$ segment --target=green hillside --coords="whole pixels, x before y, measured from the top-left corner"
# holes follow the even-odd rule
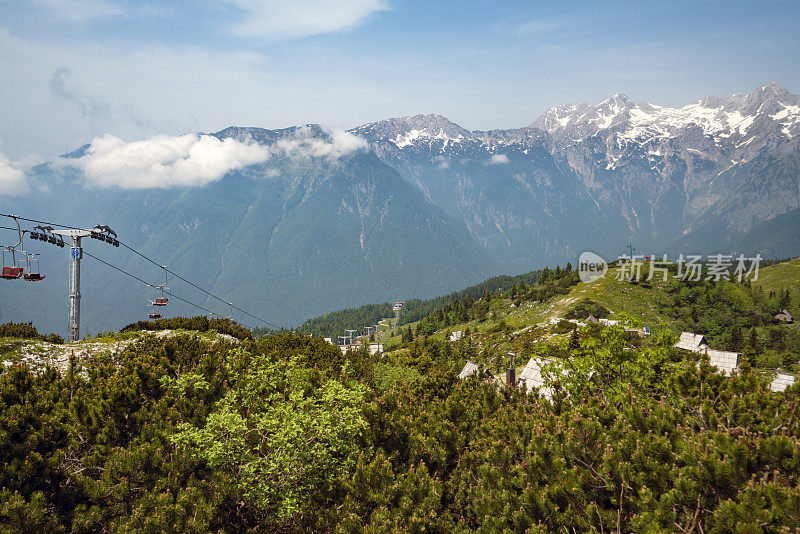
[[[445,304],[456,299],[462,299],[468,296],[474,299],[480,298],[486,292],[500,292],[508,290],[521,281],[532,283],[536,281],[540,271],[533,271],[525,274],[513,276],[503,275],[490,278],[481,283],[469,287],[446,295],[429,299],[422,299],[416,298],[405,301],[397,324],[401,325],[416,322]],[[342,334],[346,329],[353,329],[376,324],[385,318],[393,317],[392,302],[373,304],[331,312],[304,322],[296,331],[306,334],[327,337],[335,337]]]
[[[758,282],[682,282],[673,277],[650,284],[615,279],[619,266],[594,283],[582,284],[573,269],[544,269],[533,278],[478,295],[455,293],[416,322],[384,329],[386,354],[374,356],[359,348],[343,352],[319,338],[286,331],[256,339],[235,323],[198,318],[135,323],[120,331],[67,346],[21,322],[0,326],[0,509],[0,532],[212,531],[295,532],[608,532],[792,532],[800,528],[800,429],[796,423],[800,381],[780,392],[769,389],[777,371],[796,378],[800,356],[800,330],[771,318],[778,307],[798,310],[799,260],[766,267]],[[726,377],[704,355],[674,347],[677,332],[688,328],[706,335],[711,346],[740,352],[737,370]],[[540,382],[507,383],[508,351],[515,351],[518,373],[530,357],[539,362]],[[622,322],[608,327],[586,321],[588,313]],[[467,361],[479,364],[466,379],[457,378]],[[455,342],[446,341],[458,329],[464,335]],[[632,329],[650,327],[651,336]]]
[[[753,335],[761,355],[760,366],[795,370],[800,356],[800,329],[776,322],[772,317],[785,307],[796,317],[800,317],[800,258],[761,268],[758,279],[741,284],[727,281],[687,283],[676,278],[674,268],[665,281],[660,278],[635,284],[625,280],[618,266],[612,266],[604,277],[591,283],[582,283],[573,278],[567,291],[552,291],[549,299],[538,298],[546,285],[531,285],[521,292],[519,282],[475,302],[465,316],[463,299],[450,299],[455,305],[444,306],[444,312],[432,311],[425,318],[405,327],[416,336],[426,335],[443,340],[454,331],[469,332],[464,338],[482,350],[489,348],[487,355],[495,356],[497,352],[514,351],[524,360],[544,345],[559,339],[566,339],[576,324],[564,324],[564,319],[577,316],[583,320],[587,314],[580,315],[581,305],[588,303],[606,311],[605,316],[630,328],[647,328],[655,335],[662,331],[674,334],[689,331],[705,335],[714,348],[742,351]],[[409,344],[410,335],[403,341],[404,328],[388,330],[385,342],[387,347],[403,351]],[[742,342],[731,341],[732,335],[742,337]],[[642,265],[644,279],[647,275],[646,265]],[[781,295],[788,291],[788,298]]]

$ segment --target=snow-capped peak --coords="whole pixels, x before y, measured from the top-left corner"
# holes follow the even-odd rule
[[[738,93],[725,98],[707,96],[682,108],[673,108],[653,105],[643,102],[635,103],[620,92],[596,106],[582,103],[551,108],[535,121],[531,126],[572,142],[590,137],[602,131],[612,129],[625,139],[643,142],[653,138],[673,137],[679,130],[693,126],[700,127],[704,134],[719,142],[728,138],[745,136],[753,125],[765,121],[772,121],[786,137],[794,137],[800,133],[800,98],[773,82],[758,88],[750,95]]]
[[[390,141],[401,148],[415,143],[420,140],[432,140],[436,139],[444,141],[445,146],[451,142],[459,142],[463,139],[470,136],[470,132],[441,115],[431,114],[421,114],[412,116],[393,118],[368,124],[355,128],[351,132],[370,138],[379,138]]]
[[[568,137],[574,139],[587,137],[595,134],[600,130],[615,126],[624,121],[627,117],[629,111],[634,104],[626,95],[619,92],[594,107],[585,102],[564,105],[552,108],[547,111],[533,123],[531,127],[542,129],[551,133],[562,132],[568,132]]]

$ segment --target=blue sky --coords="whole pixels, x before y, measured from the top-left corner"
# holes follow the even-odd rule
[[[191,2],[95,0],[0,0],[0,152],[17,162],[49,158],[108,133],[130,141],[153,135],[218,130],[230,125],[277,127],[314,122],[345,128],[386,117],[437,112],[470,129],[509,128],[529,124],[548,107],[574,101],[599,102],[618,91],[659,105],[682,106],[706,94],[724,96],[775,81],[797,94],[800,88],[800,1],[721,2],[684,1],[566,2],[355,0],[326,1],[198,0]]]

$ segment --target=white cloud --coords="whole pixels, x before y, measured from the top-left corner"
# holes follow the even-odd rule
[[[244,20],[235,27],[236,32],[242,35],[252,37],[262,37],[270,39],[286,39],[349,30],[359,25],[372,14],[389,9],[388,3],[383,0],[226,0],[244,12]]]
[[[489,161],[489,164],[508,164],[510,160],[509,159],[507,155],[503,154],[494,154],[496,155],[492,155]]]
[[[271,128],[319,122],[341,127],[350,126],[417,108],[411,91],[381,77],[364,78],[355,64],[330,50],[320,51],[328,68],[325,72],[309,71],[290,56],[269,58],[259,53],[229,51],[221,52],[191,48],[171,48],[154,42],[135,46],[123,41],[106,41],[96,45],[75,42],[66,47],[49,42],[31,42],[11,35],[0,26],[0,72],[14,72],[0,83],[0,101],[15,103],[2,109],[4,123],[15,125],[14,134],[4,138],[4,152],[14,160],[35,151],[47,160],[88,143],[94,138],[110,133],[124,139],[140,139],[159,134],[179,135],[188,132],[213,132],[232,125],[250,125]],[[73,99],[68,102],[55,89],[65,89]],[[426,94],[438,94],[438,88],[422,91]],[[386,111],[387,102],[396,107]]]
[[[366,149],[368,145],[365,139],[340,129],[327,131],[329,139],[313,135],[310,129],[301,127],[295,137],[278,141],[277,148],[288,155],[295,157],[327,157],[333,159],[343,156],[358,150]]]
[[[137,189],[201,186],[219,180],[232,171],[267,161],[274,154],[279,153],[295,158],[327,158],[334,159],[367,147],[365,139],[341,130],[330,130],[325,137],[317,135],[311,128],[301,128],[294,137],[283,139],[271,146],[227,138],[222,140],[210,135],[187,134],[179,136],[157,135],[144,140],[127,142],[111,134],[94,138],[83,156],[73,159],[61,159],[54,163],[58,167],[71,167],[81,170],[86,187]],[[265,170],[267,177],[276,177],[280,172],[275,169]]]
[[[15,196],[27,193],[29,189],[28,183],[26,182],[25,175],[19,164],[11,161],[5,154],[0,153],[0,196]]]
[[[164,188],[184,186],[201,186],[218,180],[231,171],[265,161],[270,157],[269,149],[265,146],[228,139],[221,140],[209,135],[188,134],[180,136],[158,135],[142,141],[126,142],[112,135],[95,138],[84,156],[76,159],[62,160],[59,164],[76,167],[82,171],[86,185],[92,187],[117,187],[126,189]]]

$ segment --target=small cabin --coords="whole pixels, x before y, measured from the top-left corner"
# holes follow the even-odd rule
[[[467,361],[464,366],[461,372],[459,373],[458,378],[463,380],[478,371],[478,366],[475,362]]]
[[[705,337],[701,334],[696,334],[689,332],[682,332],[679,340],[674,346],[674,347],[695,352],[703,352],[709,350],[709,345]]]
[[[705,351],[709,358],[709,364],[717,368],[724,375],[729,376],[737,369],[739,353],[719,350],[709,349]]]
[[[560,363],[553,360],[549,360],[541,358],[531,358],[521,372],[516,382],[517,386],[526,391],[538,390],[540,395],[546,399],[551,400],[555,390],[552,384],[545,379],[542,372],[546,365],[551,366],[556,366],[552,369],[560,376],[565,376],[569,375],[569,371],[560,367]]]
[[[795,376],[783,373],[778,373],[775,378],[770,384],[770,390],[774,392],[783,392],[789,387],[793,386],[795,382]]]

